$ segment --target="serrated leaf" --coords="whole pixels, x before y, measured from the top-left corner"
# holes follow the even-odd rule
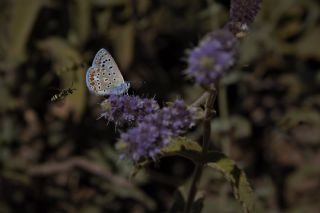
[[[236,199],[239,200],[243,207],[244,212],[248,213],[253,212],[254,202],[254,195],[245,174],[243,170],[239,169],[233,160],[230,159],[222,153],[216,152],[208,152],[203,158],[207,163],[209,167],[219,170],[230,183],[233,189],[234,194]]]
[[[254,201],[254,195],[243,170],[239,169],[233,160],[230,159],[225,155],[223,153],[211,151],[206,153],[202,153],[202,149],[200,145],[196,142],[192,140],[185,137],[178,137],[172,139],[170,144],[162,150],[163,156],[178,155],[185,157],[193,161],[198,164],[206,165],[219,171],[223,174],[225,178],[232,186],[235,198],[242,204],[244,212],[249,213],[253,211]]]
[[[175,137],[177,138],[172,138],[170,144],[161,150],[163,155],[163,156],[178,155],[185,157],[193,161],[198,161],[196,160],[199,156],[198,154],[202,152],[202,147],[196,142],[189,139],[185,137]]]
[[[183,151],[183,150],[190,151],[202,152],[202,147],[196,142],[187,138],[188,137],[177,137],[171,139],[171,143],[161,150],[165,153],[169,153]]]

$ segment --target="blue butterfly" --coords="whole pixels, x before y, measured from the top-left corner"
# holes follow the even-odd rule
[[[92,66],[88,68],[86,75],[86,84],[90,92],[91,92],[97,95],[120,95],[128,91],[130,87],[130,83],[124,81],[123,77],[116,63],[111,55],[107,50],[102,48],[96,54],[93,61]]]

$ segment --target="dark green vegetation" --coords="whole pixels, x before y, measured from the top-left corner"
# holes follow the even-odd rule
[[[170,0],[153,1],[147,0],[74,0],[70,1],[42,0],[5,0],[0,2],[0,212],[163,212],[169,209],[173,202],[177,188],[188,181],[194,169],[187,159],[175,157],[167,157],[139,172],[132,182],[128,178],[133,170],[130,162],[120,161],[118,155],[113,146],[118,136],[113,125],[107,126],[104,120],[96,120],[100,111],[98,103],[102,100],[93,95],[89,95],[85,85],[85,72],[96,51],[103,47],[111,51],[126,80],[131,82],[132,88],[129,92],[142,96],[155,97],[160,104],[182,96],[190,104],[201,94],[201,89],[194,86],[183,74],[186,51],[194,46],[205,33],[220,28],[227,22],[229,2],[222,1]],[[256,212],[320,212],[320,130],[320,43],[320,6],[317,0],[266,0],[246,37],[242,39],[240,57],[236,70],[225,77],[219,91],[216,107],[217,114],[213,121],[212,147],[226,151],[237,165],[245,170],[256,195]],[[205,189],[205,199],[203,212],[240,212],[240,204],[232,197],[232,188],[219,173],[207,169],[203,174],[200,188]],[[51,97],[69,88],[75,88],[72,94],[57,102],[52,102]],[[191,133],[194,138],[200,138],[202,131],[199,127]]]

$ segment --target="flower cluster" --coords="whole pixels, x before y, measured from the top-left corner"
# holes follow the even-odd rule
[[[136,127],[130,129],[126,132],[121,133],[121,142],[125,144],[124,148],[122,150],[124,155],[123,156],[136,161],[140,160],[144,158],[150,158],[154,159],[160,153],[161,149],[167,145],[170,141],[170,138],[177,136],[182,133],[186,130],[193,125],[193,111],[187,108],[187,107],[182,100],[176,100],[171,106],[162,108],[155,113],[147,115]]]
[[[141,98],[137,96],[121,95],[111,95],[101,104],[104,112],[99,116],[104,118],[110,122],[114,122],[116,125],[121,126],[127,123],[131,123],[140,122],[146,115],[154,113],[159,109],[159,106],[155,100],[145,98]]]
[[[262,1],[263,0],[231,0],[230,13],[230,19],[226,26],[227,29],[233,33],[236,34],[240,32],[246,32],[248,29],[248,25],[252,23],[257,14],[260,9]]]
[[[195,78],[196,82],[202,85],[207,86],[215,82],[220,79],[225,72],[228,71],[235,61],[236,49],[237,45],[237,41],[233,34],[226,30],[219,30],[209,34],[200,42],[198,46],[189,52],[188,59],[188,67],[186,73],[190,76]]]

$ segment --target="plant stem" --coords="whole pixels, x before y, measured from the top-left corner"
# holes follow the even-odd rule
[[[229,115],[228,109],[227,90],[226,86],[222,83],[220,83],[219,86],[219,102],[218,100],[219,106],[219,113],[221,120],[226,127],[226,132],[223,134],[221,142],[222,149],[225,154],[228,155],[230,154],[230,147],[231,141],[229,135],[230,130]]]
[[[202,174],[203,166],[202,164],[197,164],[195,168],[195,170],[193,176],[192,182],[190,187],[187,199],[187,202],[184,211],[184,213],[189,213],[191,210],[192,205],[197,191],[198,185],[199,180]]]
[[[205,107],[205,115],[203,121],[204,131],[203,131],[202,152],[205,153],[208,151],[210,138],[211,128],[211,120],[213,113],[213,105],[215,101],[216,97],[216,90],[213,86],[209,91],[209,93],[207,96]],[[198,163],[195,168],[192,181],[188,195],[187,200],[186,207],[185,205],[184,213],[189,213],[191,210],[192,206],[197,190],[199,181],[201,177],[204,165],[202,163]]]
[[[204,103],[207,98],[209,93],[208,92],[204,92],[198,99],[191,104],[192,107],[198,107]]]

